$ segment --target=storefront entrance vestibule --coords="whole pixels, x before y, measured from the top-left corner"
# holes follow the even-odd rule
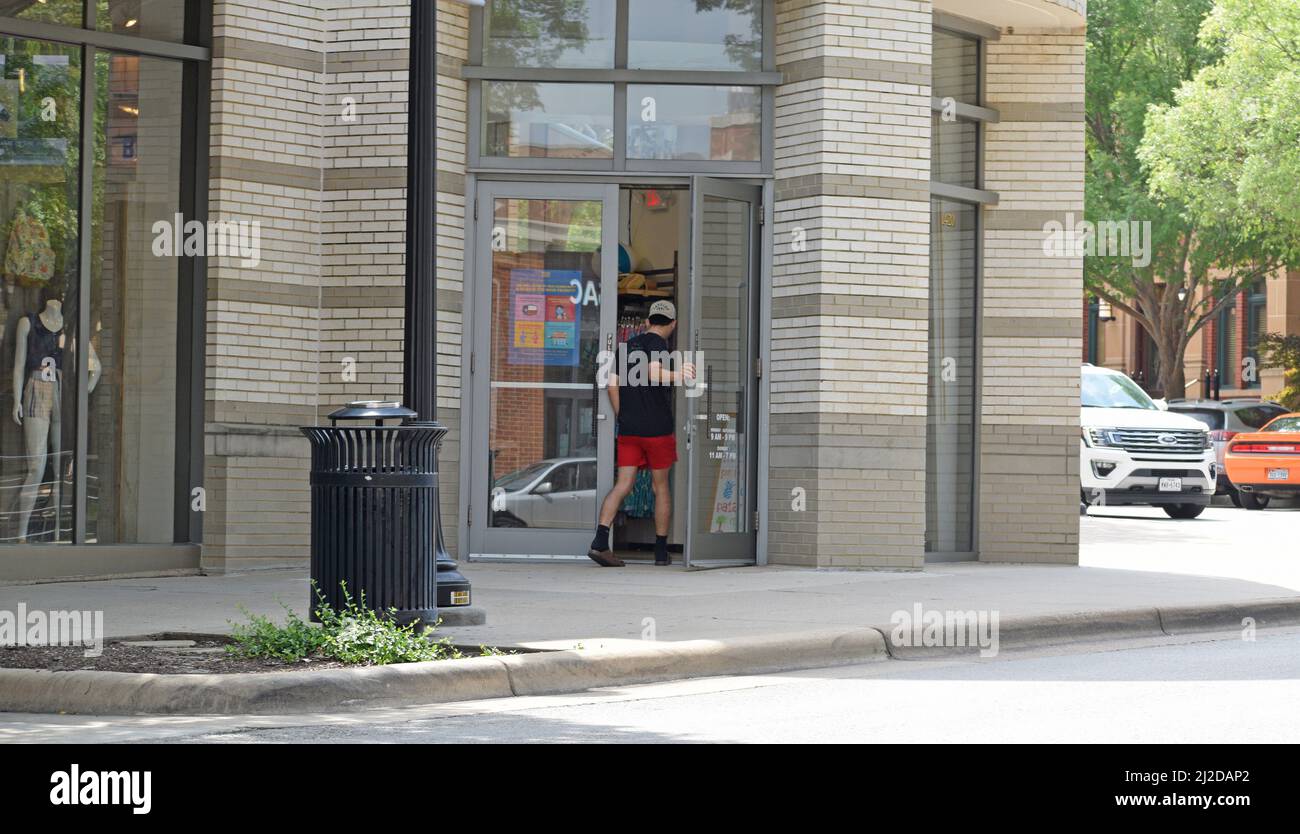
[[[650,305],[661,298],[675,302],[679,321],[669,361],[696,365],[695,383],[675,387],[672,396],[678,459],[670,474],[673,514],[669,540],[675,564],[695,569],[756,564],[759,552],[759,442],[764,424],[760,389],[763,187],[750,180],[696,177],[655,182],[484,180],[477,184],[466,286],[466,342],[469,354],[465,384],[473,417],[465,426],[467,493],[462,505],[470,561],[585,561],[600,502],[614,480],[616,420],[605,385],[611,373],[627,384],[636,380],[635,359],[622,346],[645,327]],[[627,562],[652,559],[655,499],[646,471],[619,510],[612,533],[613,547]]]

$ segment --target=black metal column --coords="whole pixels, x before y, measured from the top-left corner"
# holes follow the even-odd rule
[[[409,76],[405,302],[404,387],[405,404],[416,412],[420,421],[436,421],[437,405],[436,223],[437,219],[436,168],[436,2],[432,0],[411,0]]]
[[[437,212],[436,117],[437,69],[436,0],[411,0],[409,47],[408,136],[404,350],[404,403],[417,413],[416,422],[437,425],[437,315],[436,256]],[[439,608],[468,604],[470,587],[445,549],[440,513],[435,502],[438,597]]]

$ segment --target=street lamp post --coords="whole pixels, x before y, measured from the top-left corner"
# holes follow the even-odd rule
[[[410,15],[408,96],[408,147],[405,268],[404,395],[406,405],[417,413],[413,421],[445,429],[437,420],[437,316],[436,241],[437,233],[436,124],[437,58],[436,0],[411,0]],[[433,522],[436,526],[437,594],[439,610],[470,604],[470,586],[445,548],[439,508],[435,501]]]

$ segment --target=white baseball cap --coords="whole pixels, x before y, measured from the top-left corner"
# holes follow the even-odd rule
[[[649,316],[662,316],[671,320],[676,320],[677,314],[675,306],[672,301],[664,300],[660,300],[653,303],[649,310]]]

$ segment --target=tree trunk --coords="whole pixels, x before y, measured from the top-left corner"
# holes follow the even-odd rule
[[[1162,362],[1162,377],[1163,397],[1167,400],[1185,397],[1186,383],[1184,366],[1181,355],[1177,362]]]
[[[1157,334],[1155,340],[1159,353],[1159,377],[1158,381],[1162,398],[1167,399],[1183,398],[1185,393],[1184,343],[1172,333],[1174,329],[1167,322],[1157,321]],[[1184,326],[1180,322],[1177,326]]]

